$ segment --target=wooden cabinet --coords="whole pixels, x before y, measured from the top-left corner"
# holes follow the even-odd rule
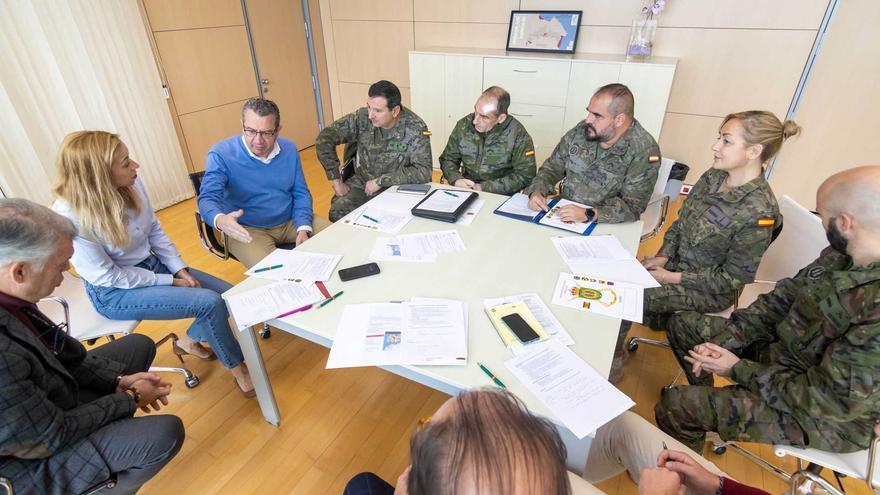
[[[657,140],[660,134],[677,63],[676,59],[656,58],[649,62],[626,62],[623,56],[596,54],[561,55],[517,53],[498,50],[455,48],[432,48],[409,52],[412,109],[424,119],[433,133],[431,141],[435,167],[454,125],[460,118],[473,111],[473,105],[483,89],[495,85],[505,88],[511,95],[510,113],[522,122],[534,140],[538,166],[548,157],[563,134],[585,117],[590,96],[602,85],[615,82],[626,84],[635,95],[635,117]]]

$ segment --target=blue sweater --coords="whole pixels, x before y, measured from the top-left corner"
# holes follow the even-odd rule
[[[207,154],[206,169],[198,199],[199,210],[206,222],[212,225],[216,215],[243,209],[245,213],[239,219],[240,224],[253,227],[267,228],[276,226],[292,220],[295,227],[311,226],[313,217],[312,200],[302,169],[299,153],[293,141],[278,137],[280,152],[268,165],[250,156],[241,138],[237,135],[226,139],[213,146]]]

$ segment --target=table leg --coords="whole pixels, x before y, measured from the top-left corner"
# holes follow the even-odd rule
[[[567,452],[566,467],[571,471],[579,475],[583,473],[591,445],[594,435],[585,436],[583,439],[579,439],[567,428],[557,425],[557,430],[561,437],[566,447]]]
[[[280,426],[280,416],[272,387],[269,381],[262,355],[255,335],[256,327],[250,327],[239,333],[239,343],[256,392],[256,397],[266,421],[275,426]]]

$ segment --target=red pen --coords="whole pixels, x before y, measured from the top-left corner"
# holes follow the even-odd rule
[[[291,315],[300,312],[305,311],[312,308],[314,304],[310,304],[287,312],[281,314],[273,318],[273,319],[277,319]]]

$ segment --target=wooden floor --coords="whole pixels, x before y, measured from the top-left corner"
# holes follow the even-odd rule
[[[408,464],[409,439],[418,419],[434,412],[448,396],[376,368],[324,370],[328,349],[276,330],[269,339],[260,342],[284,422],[277,429],[263,420],[257,401],[244,399],[235,387],[230,374],[217,363],[186,357],[186,365],[202,379],[197,389],[186,389],[179,375],[169,375],[174,388],[167,411],[182,417],[188,437],[180,454],[140,492],[146,494],[341,494],[347,480],[360,471],[373,471],[392,483]],[[677,366],[668,350],[643,346],[630,358],[621,388],[637,403],[634,411],[653,422],[653,408],[661,390],[676,374]],[[158,217],[188,264],[235,283],[244,279],[242,264],[213,258],[200,246],[194,223],[195,201],[191,199],[158,212]],[[734,478],[774,493],[781,493],[785,487],[779,480],[734,452],[722,456],[706,455]],[[315,202],[315,213],[326,218],[331,190],[312,148],[302,151],[303,165]],[[189,320],[170,322],[144,322],[137,331],[158,339],[170,331],[184,333]],[[598,485],[609,494],[636,494],[638,489],[625,474]],[[785,462],[774,456],[768,446],[746,445],[789,471],[794,468],[794,461]],[[167,366],[179,364],[169,348],[160,349],[155,364]],[[660,245],[659,237],[641,246],[639,255],[654,254]],[[846,480],[849,493],[869,493],[863,483]],[[633,324],[632,334],[663,338],[660,334]],[[679,206],[675,203],[670,213],[674,216]]]

